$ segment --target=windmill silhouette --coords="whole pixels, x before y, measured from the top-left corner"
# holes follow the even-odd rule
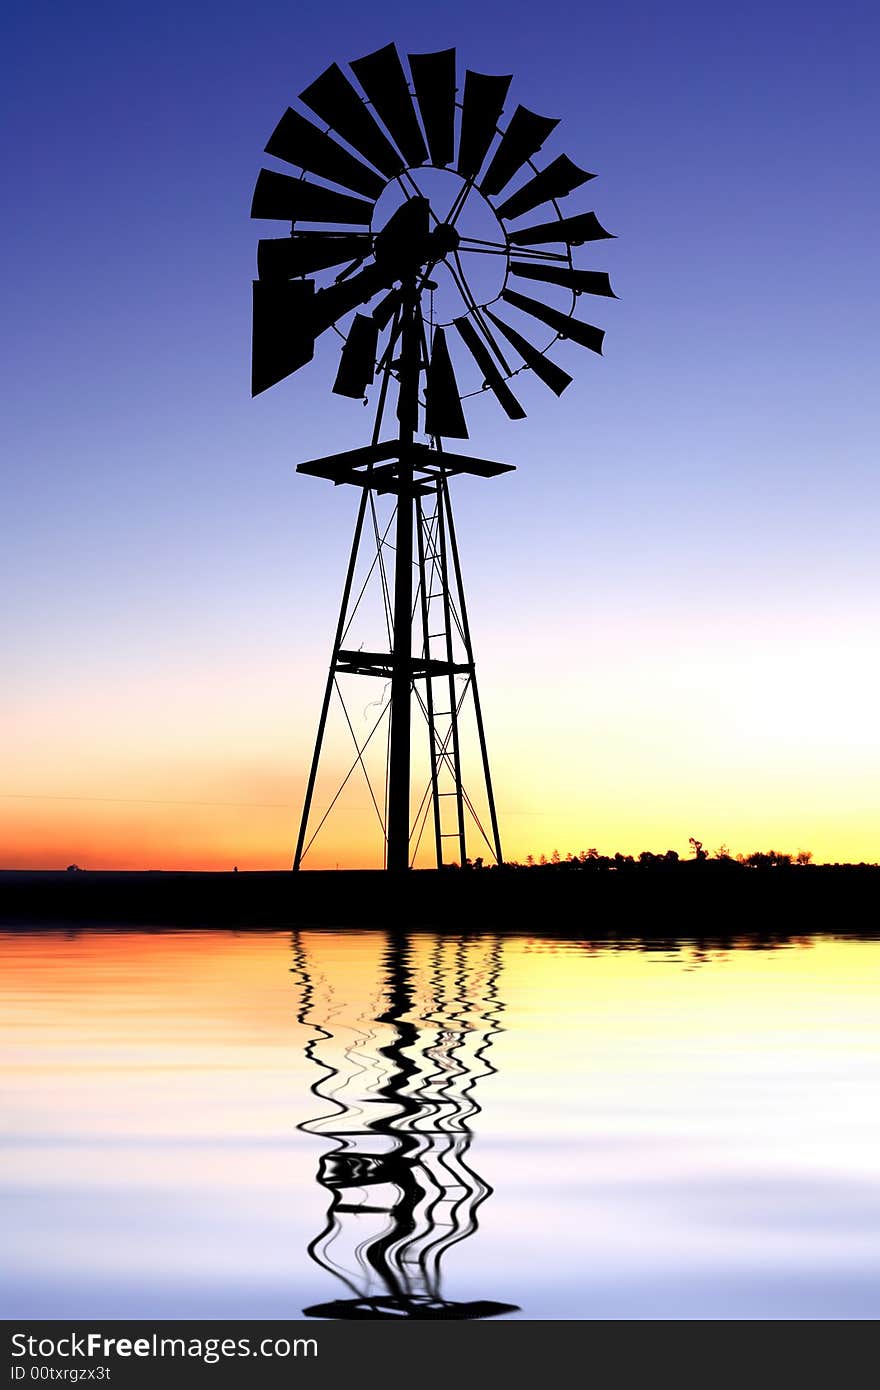
[[[254,191],[252,217],[291,222],[290,236],[260,240],[253,304],[252,391],[256,396],[310,362],[319,336],[332,332],[343,342],[333,392],[359,401],[375,390],[376,410],[370,445],[299,464],[298,472],[359,488],[360,500],[294,857],[298,869],[352,774],[363,771],[382,835],[384,867],[397,872],[413,865],[430,821],[437,868],[448,862],[447,840],[462,867],[475,829],[500,865],[502,849],[449,486],[455,476],[497,477],[511,466],[447,450],[444,441],[469,438],[462,400],[487,391],[511,420],[526,416],[510,380],[530,371],[558,396],[572,379],[547,353],[560,338],[601,353],[604,332],[573,314],[580,294],[613,296],[607,273],[575,268],[571,248],[609,237],[593,212],[564,215],[559,202],[594,176],[561,154],[539,169],[533,159],[559,122],[518,105],[502,124],[511,78],[466,71],[459,101],[454,50],[408,56],[408,76],[393,43],[350,64],[361,90],[334,63],[300,94],[300,101],[322,124],[289,107],[267,143],[266,153],[300,170],[299,177],[263,168]],[[334,691],[354,741],[355,755],[341,786],[313,828],[311,807]],[[386,636],[371,648],[353,645],[349,634],[370,577],[381,590]],[[366,734],[356,732],[342,686],[353,675],[384,682],[379,712]],[[421,799],[413,789],[413,709],[421,710],[427,729],[427,774]],[[482,792],[473,796],[463,776],[466,713],[472,718]],[[377,792],[367,764],[386,726],[383,793]],[[455,358],[477,368],[476,388],[460,392]],[[389,393],[396,394],[394,438],[382,438]],[[378,503],[394,503],[388,524],[380,524]],[[356,583],[365,548],[369,567],[362,587]],[[548,339],[537,344],[527,335],[538,323]]]

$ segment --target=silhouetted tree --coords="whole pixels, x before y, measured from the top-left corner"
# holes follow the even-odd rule
[[[537,861],[533,854],[527,855],[522,865],[516,860],[506,861],[505,868],[542,867],[575,870],[586,868],[599,872],[626,866],[652,867],[661,865],[672,869],[681,862],[678,852],[672,848],[662,853],[644,849],[636,856],[618,851],[613,856],[600,854],[594,846],[578,853],[566,852],[564,860],[558,849],[553,849],[549,859],[543,852]],[[712,854],[713,862],[727,865],[732,870],[736,864],[742,868],[785,869],[797,865],[803,867],[813,863],[813,851],[800,849],[794,854],[773,849],[732,856],[728,846],[722,843]],[[688,840],[695,857],[687,863],[709,861],[709,855],[702,842],[691,836]],[[482,857],[467,861],[465,867],[472,869],[497,868],[496,864],[487,865]],[[858,866],[852,864],[835,866],[841,868],[854,868]],[[836,867],[829,864],[825,868]]]
[[[767,852],[755,851],[748,855],[744,862],[753,867],[765,868],[784,867],[790,867],[792,863],[792,855],[772,849]]]

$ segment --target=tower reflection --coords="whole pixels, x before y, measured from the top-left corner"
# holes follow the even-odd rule
[[[443,1294],[441,1264],[448,1250],[478,1232],[478,1212],[493,1190],[471,1165],[472,1124],[481,1109],[475,1094],[479,1082],[496,1070],[489,1057],[504,1007],[498,993],[502,947],[498,937],[459,941],[423,934],[388,933],[377,959],[359,961],[354,1004],[330,962],[324,933],[294,933],[294,970],[302,989],[298,1020],[314,1032],[305,1054],[321,1073],[309,1089],[332,1108],[297,1126],[304,1132],[332,1142],[319,1161],[317,1180],[330,1196],[325,1226],[308,1248],[312,1260],[344,1283],[350,1295],[303,1309],[305,1315],[340,1319],[409,1318],[479,1319],[517,1311],[517,1306],[484,1300],[455,1302]],[[368,980],[376,981],[370,999]]]

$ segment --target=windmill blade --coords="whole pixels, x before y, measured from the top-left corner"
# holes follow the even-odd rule
[[[387,277],[373,265],[346,281],[317,291],[312,280],[264,280],[254,282],[254,310],[252,392],[257,394],[279,381],[313,358],[315,340],[341,317],[369,299],[387,284]]]
[[[464,178],[471,179],[478,175],[490,145],[503,110],[504,102],[512,77],[485,75],[466,70],[457,169]]]
[[[525,418],[526,413],[502,377],[488,350],[468,318],[463,316],[452,321],[483,373],[486,386],[492,390],[508,417],[512,419],[520,419]]]
[[[605,334],[603,330],[568,316],[560,311],[528,297],[505,288],[501,297],[507,302],[545,323],[556,331],[561,337],[570,339],[601,355],[603,341]]]
[[[378,126],[359,95],[335,62],[300,94],[300,99],[340,136],[366,159],[389,178],[401,172],[404,166],[400,156]]]
[[[467,439],[468,432],[444,330],[438,327],[434,333],[431,355],[426,374],[426,395],[425,432],[430,435]]]
[[[526,263],[511,261],[510,269],[513,274],[525,278],[559,285],[577,292],[616,298],[607,273],[577,269],[566,266],[560,266],[530,262]]]
[[[436,165],[444,166],[452,162],[454,155],[454,130],[456,75],[455,48],[433,53],[407,55],[432,162]]]
[[[291,221],[336,222],[369,225],[373,212],[373,204],[275,171],[263,169],[259,174],[253,197],[251,218]]]
[[[375,200],[380,196],[384,186],[382,178],[335,142],[329,135],[289,107],[277,125],[265,148],[266,153]]]
[[[257,259],[259,280],[283,280],[305,275],[333,266],[361,260],[371,253],[372,239],[368,233],[334,233],[317,231],[296,233],[292,236],[274,239],[261,239],[258,244]]]
[[[395,44],[391,44],[350,64],[378,114],[410,166],[420,165],[427,160],[427,150],[418,123],[402,65]]]
[[[260,281],[253,282],[252,387],[252,395],[256,396],[283,379],[311,360],[314,354],[314,335],[311,322],[311,312],[314,301],[314,284],[310,281],[299,280],[279,283]]]
[[[384,329],[391,320],[402,301],[401,290],[393,289],[382,299],[372,312],[372,317],[380,330]]]
[[[589,212],[536,225],[532,227],[507,233],[510,243],[517,245],[533,245],[551,242],[560,242],[577,247],[587,241],[603,239],[613,239],[614,235],[603,228],[593,212]]]
[[[516,109],[504,134],[480,187],[480,192],[487,196],[498,194],[528,159],[540,149],[546,139],[559,123],[558,119],[543,117],[520,105]]]
[[[342,351],[339,368],[332,390],[336,394],[352,398],[363,398],[368,384],[373,381],[379,329],[373,318],[357,313],[353,321],[347,339]]]
[[[572,377],[514,329],[488,309],[484,311],[523,359],[526,364],[558,397],[572,381]]]
[[[595,177],[592,173],[582,170],[563,154],[534,176],[500,206],[496,210],[499,217],[506,219],[516,218],[546,202],[566,196],[587,181]]]
[[[314,336],[318,336],[347,313],[367,302],[377,293],[389,285],[388,276],[378,266],[370,265],[343,282],[318,290],[315,294],[312,313]]]

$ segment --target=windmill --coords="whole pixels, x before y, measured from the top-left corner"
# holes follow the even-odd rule
[[[257,396],[310,362],[322,334],[342,342],[333,393],[356,400],[376,396],[371,444],[300,464],[298,472],[359,488],[360,499],[294,858],[298,870],[337,797],[312,829],[313,798],[331,702],[337,693],[354,740],[355,757],[342,785],[359,769],[365,773],[383,838],[383,863],[392,872],[411,867],[430,821],[437,868],[447,863],[446,840],[463,867],[474,827],[499,865],[502,851],[450,494],[450,479],[465,474],[487,479],[511,471],[510,466],[446,449],[446,441],[469,438],[462,400],[487,392],[511,421],[526,415],[510,381],[530,371],[558,397],[572,379],[548,352],[562,338],[601,354],[604,332],[574,315],[581,294],[614,297],[606,272],[575,268],[572,248],[609,237],[593,212],[564,213],[560,202],[593,177],[562,153],[539,168],[533,160],[559,122],[518,105],[503,122],[511,78],[466,71],[459,101],[455,50],[408,55],[408,76],[393,43],[349,64],[361,90],[333,63],[299,97],[309,115],[288,107],[265,147],[267,154],[300,172],[261,169],[253,196],[252,218],[290,222],[290,235],[260,240],[253,303],[252,393]],[[367,651],[347,638],[364,590],[355,583],[363,547],[375,546],[368,571],[381,585],[388,640]],[[340,689],[344,677],[381,679],[388,693],[367,737],[356,734]],[[465,704],[474,723],[487,823],[463,778]],[[420,801],[413,796],[412,713],[417,705],[427,725],[427,779]],[[369,778],[365,750],[384,721],[387,733],[382,804]],[[394,436],[382,437],[389,396],[396,396]],[[460,390],[461,361],[477,377],[475,388]],[[393,504],[392,516],[383,530],[377,519],[377,503]]]

